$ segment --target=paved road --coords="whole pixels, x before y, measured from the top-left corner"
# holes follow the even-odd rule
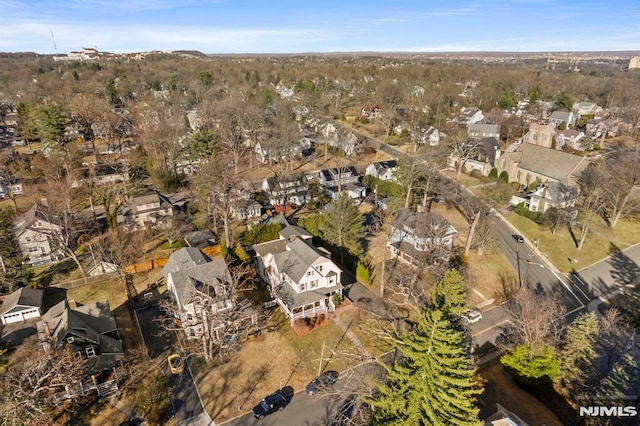
[[[490,220],[498,234],[499,243],[507,259],[519,274],[521,280],[531,288],[551,292],[556,292],[560,294],[568,312],[574,311],[582,308],[592,299],[565,277],[555,272],[551,264],[537,254],[530,242],[518,243],[513,236],[517,232],[497,216],[492,215]]]
[[[172,351],[172,340],[165,337],[159,337],[159,330],[153,318],[162,314],[157,305],[152,306],[135,311],[145,343],[150,358],[160,366],[167,377],[172,388],[172,396],[171,401],[178,426],[208,426],[214,424],[207,412],[205,411],[189,367],[181,375],[174,375],[170,373],[166,358]]]
[[[575,285],[580,287],[584,292],[590,295],[592,299],[597,297],[602,294],[634,281],[640,278],[640,243],[623,251],[617,253],[603,260],[585,268],[573,274],[568,277]]]

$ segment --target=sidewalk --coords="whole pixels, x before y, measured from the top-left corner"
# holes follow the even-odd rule
[[[116,399],[116,395],[112,395],[112,396],[108,398],[109,402],[120,411],[128,416],[131,421],[136,421],[140,420],[140,423],[135,423],[141,426],[146,426],[148,422],[142,421],[143,417],[134,412],[131,408],[123,404]]]
[[[339,314],[342,312],[356,308],[351,302],[347,306],[337,308],[335,311],[330,313],[329,316],[336,325],[342,330],[346,337],[350,339],[352,343],[356,346],[363,356],[369,359],[373,358],[371,354],[366,350],[360,341],[350,329],[351,324],[347,325],[341,320]]]
[[[602,294],[597,298],[592,300],[588,303],[587,308],[588,312],[594,312],[597,318],[603,318],[603,315],[598,308],[601,304],[616,296],[620,294],[624,294],[626,289],[630,288],[634,288],[640,285],[640,279],[631,283],[623,285],[617,288]]]

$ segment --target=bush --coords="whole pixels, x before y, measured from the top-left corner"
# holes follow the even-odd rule
[[[479,170],[475,169],[470,172],[470,176],[474,178],[481,179],[483,176],[481,172]]]
[[[246,252],[240,243],[238,242],[236,245],[234,250],[236,255],[240,261],[247,263],[250,259],[249,255]]]
[[[497,180],[498,178],[498,171],[496,167],[492,168],[488,176],[489,178],[493,180]]]
[[[282,227],[278,224],[265,224],[263,225],[259,225],[252,228],[247,231],[244,236],[245,245],[252,245],[264,242],[275,240],[279,238],[279,232]]]
[[[498,182],[501,183],[505,183],[505,184],[509,182],[509,178],[508,174],[505,169],[505,171],[501,172],[499,176],[498,177]]]
[[[403,193],[403,189],[402,186],[395,182],[382,180],[369,175],[368,175],[363,178],[363,184],[373,190],[377,189],[378,196],[383,198],[388,197],[401,197]]]
[[[524,203],[520,203],[515,207],[514,212],[520,215],[529,219],[538,224],[542,224],[543,220],[543,215],[539,212],[533,212],[528,209],[524,206]]]
[[[370,269],[371,269],[369,265],[364,263],[360,261],[358,261],[356,265],[356,277],[368,284],[371,284]]]
[[[593,150],[600,150],[601,148],[600,144],[596,143],[593,146]]]

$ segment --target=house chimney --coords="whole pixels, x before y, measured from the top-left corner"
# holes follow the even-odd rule
[[[73,299],[72,299],[68,301],[68,304],[69,308],[74,309],[78,308],[77,307],[77,304],[75,300]]]
[[[43,324],[43,328],[46,336],[49,340],[52,336],[51,331],[49,325],[47,321],[44,321]]]

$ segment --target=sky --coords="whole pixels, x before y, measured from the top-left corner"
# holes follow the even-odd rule
[[[340,0],[64,0],[0,0],[0,52],[68,53],[86,47],[116,53],[156,50],[197,50],[210,54],[243,53],[362,52],[456,52],[495,51],[528,52],[640,50],[640,0],[634,0],[366,0]]]

